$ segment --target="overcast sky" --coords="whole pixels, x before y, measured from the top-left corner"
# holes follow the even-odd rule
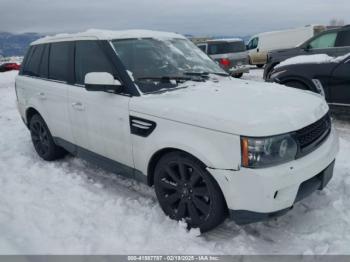
[[[235,35],[243,36],[265,31],[289,28],[313,24],[327,24],[333,18],[342,19],[350,23],[350,0],[169,0],[53,0],[0,0],[0,31],[17,32],[35,32],[46,33],[82,31],[90,28],[113,29],[149,29],[178,32],[183,34],[206,35]]]

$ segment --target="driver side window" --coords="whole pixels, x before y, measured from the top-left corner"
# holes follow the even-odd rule
[[[335,31],[334,33],[330,33],[321,35],[309,43],[309,47],[312,49],[318,49],[331,48],[335,46],[335,42],[337,37],[337,33]]]
[[[75,62],[75,73],[76,83],[82,85],[84,84],[85,74],[92,72],[107,72],[115,76],[116,74],[114,71],[112,63],[110,62],[108,58],[101,49],[97,41],[86,40],[86,41],[76,41]]]
[[[257,37],[249,41],[247,48],[249,50],[256,49],[258,46],[259,38]]]

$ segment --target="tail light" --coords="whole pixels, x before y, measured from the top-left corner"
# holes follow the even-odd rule
[[[231,61],[229,59],[225,58],[221,58],[219,61],[220,65],[222,65],[224,67],[229,67],[231,65]]]

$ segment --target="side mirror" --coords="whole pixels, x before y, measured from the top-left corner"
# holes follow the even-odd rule
[[[112,74],[105,72],[92,72],[86,74],[84,84],[85,82],[85,89],[88,91],[101,91],[115,93],[121,92],[122,88],[122,84],[119,80],[115,80]]]

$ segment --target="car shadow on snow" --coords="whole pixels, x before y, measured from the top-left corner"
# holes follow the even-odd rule
[[[295,205],[296,206],[285,215],[281,217],[266,221],[242,226],[235,224],[233,220],[228,219],[221,225],[215,229],[200,236],[206,240],[212,242],[216,242],[227,241],[243,235],[248,238],[262,241],[268,243],[276,243],[280,238],[281,232],[294,233],[307,230],[305,228],[299,229],[294,229],[295,225],[302,223],[309,224],[314,223],[314,219],[313,215],[307,215],[307,213],[312,213],[315,209],[320,208],[328,202],[332,202],[324,192],[316,192],[302,202]],[[121,194],[128,199],[137,199],[141,197],[151,201],[152,205],[158,205],[154,189],[134,180],[126,178],[122,176],[113,173],[107,172],[96,166],[73,156],[69,155],[64,159],[57,162],[61,167],[63,162],[67,173],[75,173],[84,178],[88,183],[100,185],[100,190],[107,190],[118,198]],[[160,207],[158,212],[161,212]],[[314,227],[309,230],[314,230]],[[173,223],[179,223],[175,221]]]

